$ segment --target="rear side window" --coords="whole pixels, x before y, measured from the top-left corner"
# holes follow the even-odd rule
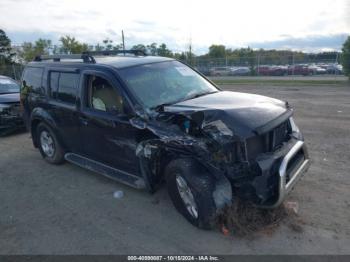
[[[52,72],[51,72],[50,75],[50,83],[51,97],[55,99],[66,103],[73,104],[75,103],[76,99],[77,92],[78,86],[79,75],[75,73]]]
[[[29,67],[27,67],[24,73],[22,85],[22,89],[26,90],[28,92],[32,92],[40,94],[44,94],[45,93],[42,86],[42,82],[43,68]]]

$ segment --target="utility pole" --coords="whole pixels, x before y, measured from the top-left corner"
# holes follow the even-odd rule
[[[193,66],[192,55],[192,37],[190,34],[189,45],[189,50],[188,57],[189,61],[188,61],[191,66]]]
[[[122,43],[124,54],[125,56],[125,47],[124,34],[123,29],[122,32]]]

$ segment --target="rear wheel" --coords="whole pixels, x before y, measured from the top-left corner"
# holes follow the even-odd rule
[[[64,151],[52,129],[47,125],[43,123],[40,123],[37,128],[37,136],[39,148],[41,154],[46,161],[52,164],[60,164],[64,162]]]
[[[192,224],[200,228],[206,229],[210,229],[214,227],[217,210],[213,196],[213,192],[215,189],[215,180],[201,166],[191,159],[178,159],[171,162],[166,169],[166,178],[169,195],[176,209]]]

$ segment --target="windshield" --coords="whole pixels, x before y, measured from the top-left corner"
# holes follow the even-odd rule
[[[171,104],[218,91],[217,88],[189,67],[177,61],[168,61],[166,62],[156,63],[121,69],[120,72],[121,76],[129,87],[144,105],[147,109],[153,109],[160,105]]]
[[[4,78],[0,78],[0,94],[11,93],[18,93],[19,91],[19,85],[15,82],[13,80]]]

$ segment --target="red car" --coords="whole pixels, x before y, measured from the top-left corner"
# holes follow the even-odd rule
[[[314,73],[314,71],[310,68],[308,66],[302,65],[296,65],[292,66],[289,66],[288,69],[288,74],[291,75],[305,75],[303,76],[309,75],[313,75]]]
[[[288,72],[286,67],[284,66],[259,66],[257,69],[257,71],[259,75],[274,76],[282,76],[287,74]]]

